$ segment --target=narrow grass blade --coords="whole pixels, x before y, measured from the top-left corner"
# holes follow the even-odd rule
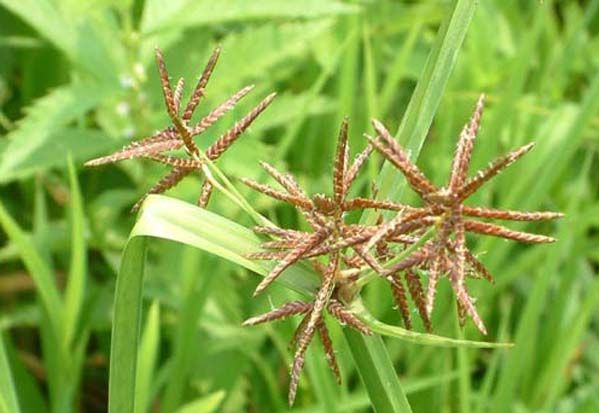
[[[71,238],[71,257],[68,280],[64,299],[65,325],[64,339],[65,347],[70,347],[76,335],[79,318],[84,299],[85,289],[85,280],[87,272],[87,260],[85,236],[83,204],[75,167],[72,159],[69,155],[68,165],[70,189],[70,214]]]
[[[148,407],[150,404],[151,398],[152,379],[159,347],[160,335],[160,312],[159,304],[156,300],[152,304],[148,313],[147,319],[140,345],[136,380],[135,403],[135,413],[144,413],[148,411]]]
[[[10,215],[0,201],[0,224],[4,229],[9,238],[17,248],[21,257],[35,284],[43,306],[48,315],[54,331],[57,337],[61,328],[63,317],[63,311],[60,296],[54,280],[53,273],[37,250],[32,239],[26,235]]]
[[[360,300],[358,299],[351,304],[352,311],[357,315],[370,327],[372,331],[381,335],[398,338],[410,342],[417,344],[445,347],[459,347],[482,348],[508,348],[514,345],[511,343],[502,343],[484,342],[455,339],[431,334],[421,333],[405,329],[397,326],[386,324],[378,320],[371,315]]]
[[[0,412],[5,413],[21,413],[15,389],[12,373],[8,359],[4,343],[4,337],[0,333]]]
[[[146,239],[142,237],[133,237],[128,242],[124,251],[116,285],[110,359],[108,406],[109,413],[135,412],[136,374],[141,311],[142,289],[144,271],[146,247]]]
[[[448,81],[467,31],[477,3],[475,0],[457,0],[449,19],[445,21],[439,32],[438,37],[429,56],[428,60],[404,115],[397,134],[397,139],[411,154],[412,160],[416,160],[423,145]],[[399,199],[405,185],[399,184],[401,177],[390,164],[385,163],[377,181],[379,199]],[[367,215],[367,223],[375,217],[373,213]]]
[[[343,329],[359,373],[376,413],[411,413],[412,411],[406,396],[400,384],[382,338],[376,335],[370,336],[364,336],[350,329]]]

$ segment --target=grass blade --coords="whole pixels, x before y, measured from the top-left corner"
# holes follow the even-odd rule
[[[343,329],[363,383],[367,390],[371,402],[377,413],[412,412],[406,396],[399,382],[391,360],[381,337],[376,335],[370,336],[364,336],[350,329]]]
[[[63,314],[60,296],[54,281],[54,276],[51,270],[37,250],[32,239],[28,237],[10,215],[0,200],[0,224],[4,229],[9,238],[14,244],[18,250],[20,255],[34,282],[41,299],[44,309],[47,313],[54,332],[58,338],[58,333],[61,329]]]
[[[435,115],[467,31],[476,6],[476,0],[457,0],[453,9],[450,18],[445,21],[439,32],[437,40],[429,56],[425,67],[412,96],[397,133],[397,138],[411,154],[413,160],[417,159]],[[377,182],[379,199],[399,199],[404,187],[401,175],[389,164],[385,162]],[[367,222],[373,219],[374,214],[367,214]]]
[[[71,257],[68,282],[66,287],[64,308],[65,314],[65,326],[64,341],[67,347],[71,345],[73,340],[76,336],[77,326],[83,303],[85,291],[85,280],[87,272],[87,260],[85,236],[83,204],[75,167],[72,159],[69,155],[68,165],[70,189],[70,213],[71,235]]]
[[[110,359],[108,407],[109,413],[130,412],[135,412],[136,374],[139,332],[140,328],[142,289],[146,248],[146,240],[142,237],[133,237],[128,242],[125,248],[116,285]]]
[[[151,304],[140,345],[137,374],[136,379],[135,406],[135,413],[146,413],[150,404],[152,381],[160,340],[160,310],[159,303],[156,301]]]
[[[4,337],[0,334],[0,411],[4,413],[20,413],[20,409],[15,389],[12,373],[4,344]]]

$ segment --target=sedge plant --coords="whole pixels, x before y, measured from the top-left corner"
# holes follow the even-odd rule
[[[352,306],[359,298],[361,289],[376,275],[388,280],[406,328],[411,329],[409,293],[428,331],[433,330],[431,319],[437,286],[441,277],[447,277],[455,294],[461,326],[469,316],[481,333],[486,334],[487,330],[465,283],[466,278],[494,280],[485,266],[466,246],[466,233],[486,235],[528,243],[546,243],[556,241],[550,237],[515,230],[472,218],[520,221],[536,221],[560,218],[561,213],[503,210],[465,205],[464,201],[484,184],[528,152],[533,145],[527,144],[493,161],[485,168],[472,175],[468,171],[475,139],[481,125],[484,95],[478,100],[471,118],[460,133],[447,185],[440,187],[435,186],[410,159],[408,152],[399,145],[381,122],[373,120],[376,137],[366,136],[367,144],[352,162],[348,138],[349,120],[345,119],[341,124],[333,166],[332,195],[320,194],[308,195],[291,174],[283,173],[264,161],[261,166],[283,189],[279,189],[248,179],[241,179],[247,186],[270,197],[287,203],[298,209],[310,228],[307,232],[294,228],[279,228],[251,208],[227,178],[213,163],[240,137],[245,130],[272,101],[275,95],[269,95],[203,153],[192,139],[205,131],[249,91],[249,87],[244,88],[208,114],[197,125],[190,125],[191,118],[201,99],[220,52],[218,47],[213,53],[186,106],[181,111],[181,97],[185,81],[180,80],[173,92],[161,51],[156,48],[156,57],[166,109],[172,124],[152,136],[133,143],[113,154],[90,161],[86,165],[95,166],[138,157],[146,158],[168,165],[173,169],[147,193],[157,195],[175,186],[186,176],[197,170],[206,177],[197,204],[205,209],[213,188],[219,188],[235,202],[252,209],[252,217],[258,222],[253,232],[274,238],[261,243],[261,251],[243,253],[247,259],[274,261],[273,265],[256,288],[254,295],[261,293],[293,265],[300,263],[308,264],[318,276],[315,286],[306,301],[293,301],[264,314],[247,319],[243,325],[253,325],[299,315],[304,317],[292,337],[291,345],[295,350],[292,366],[288,400],[290,405],[294,403],[307,350],[315,335],[319,334],[329,366],[339,383],[341,378],[331,338],[326,325],[325,314],[364,335],[373,335],[368,320],[353,312]],[[348,196],[351,185],[370,156],[376,150],[403,175],[411,188],[422,200],[422,206],[407,205],[388,200]],[[346,223],[347,212],[373,209],[377,215],[374,225]],[[395,217],[386,219],[382,211],[394,211]],[[171,152],[182,148],[185,156],[176,156]],[[145,196],[132,207],[137,211]]]

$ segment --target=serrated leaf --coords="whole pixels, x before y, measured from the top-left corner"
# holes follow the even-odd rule
[[[311,18],[357,12],[359,8],[334,0],[308,0],[283,2],[279,0],[265,0],[248,2],[247,0],[227,0],[215,1],[211,0],[187,1],[148,0],[145,5],[141,26],[141,31],[146,34],[162,30],[175,29],[179,31],[185,28],[234,21],[241,21],[282,18]]]
[[[27,177],[52,167],[64,166],[67,153],[72,153],[74,162],[78,163],[114,149],[118,144],[102,132],[88,129],[60,129],[56,132],[45,136],[39,135],[37,144],[24,142],[21,147],[12,142],[0,154],[0,184]]]
[[[72,132],[67,132],[63,135],[58,133],[63,127],[83,115],[101,101],[107,94],[111,93],[110,89],[99,85],[71,84],[56,89],[36,101],[26,109],[26,115],[18,124],[18,128],[6,136],[6,143],[0,154],[0,183],[7,182],[18,177],[25,176],[32,172],[26,172],[23,168],[29,171],[40,170],[43,166],[37,167],[37,163],[49,164],[64,163],[67,149],[71,148],[74,158],[83,151],[83,146],[94,145],[93,140],[80,142],[73,138]],[[59,158],[56,162],[50,159],[59,153]],[[86,149],[87,155],[91,151]]]
[[[109,49],[119,48],[120,44],[111,32],[112,38],[107,41],[100,36],[108,33],[107,27],[97,28],[94,20],[84,13],[65,15],[62,9],[55,6],[50,0],[0,0],[0,4],[22,19],[67,56],[74,66],[79,67],[101,79],[116,81],[115,66],[111,58],[112,53]],[[93,11],[93,8],[87,7]]]
[[[72,54],[75,36],[72,26],[67,23],[54,4],[48,0],[0,0],[0,4],[10,11],[18,16],[30,25],[44,37],[54,44],[58,48],[67,54]]]

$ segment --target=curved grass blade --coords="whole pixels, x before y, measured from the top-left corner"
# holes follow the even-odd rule
[[[267,275],[272,265],[250,261],[242,255],[259,250],[260,240],[251,230],[216,214],[179,200],[160,195],[152,195],[145,201],[124,252],[116,287],[110,369],[109,412],[134,411],[134,402],[131,396],[135,391],[136,365],[141,314],[141,305],[146,237],[155,237],[174,241],[192,246],[221,257],[263,275]],[[454,346],[488,347],[492,344],[453,340],[436,336],[414,333],[378,322],[373,318],[368,317],[367,321],[375,331],[398,338],[423,344]],[[317,285],[317,275],[307,266],[298,265],[291,267],[280,279],[291,288],[306,295],[312,295]],[[354,338],[352,350],[358,365],[368,365],[368,359],[382,363],[386,356],[380,353],[384,350],[373,341]],[[371,366],[365,376],[376,374],[382,367],[375,369]],[[388,399],[400,397],[401,392],[385,394]],[[398,412],[410,410],[386,410],[382,408],[376,412]],[[387,406],[399,406],[398,402],[387,400]],[[396,390],[399,383],[395,378],[396,384],[388,384]]]
[[[0,412],[11,413],[19,413],[21,412],[16,394],[14,382],[4,343],[4,339],[3,334],[0,334]]]
[[[454,339],[447,337],[413,331],[384,323],[374,318],[365,307],[360,299],[356,299],[351,305],[352,311],[370,327],[372,331],[381,335],[397,338],[417,344],[445,347],[491,348],[508,348],[514,345],[511,343],[498,343],[466,340]]]

